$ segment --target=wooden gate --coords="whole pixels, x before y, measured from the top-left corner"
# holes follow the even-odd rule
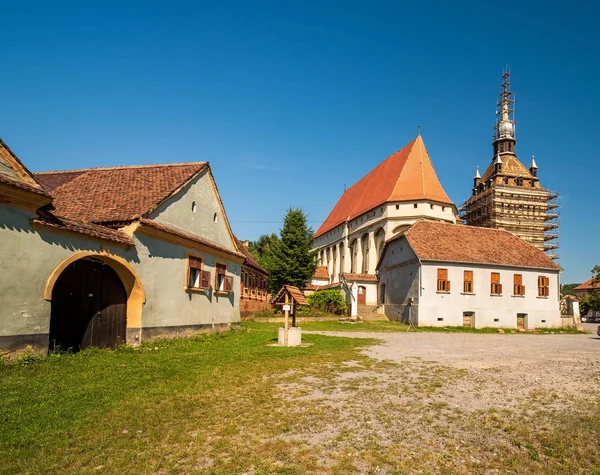
[[[67,266],[57,280],[52,293],[50,329],[50,348],[71,349],[75,351],[92,346],[113,348],[125,340],[126,332],[126,319],[127,295],[121,280],[113,269],[101,261],[93,259],[80,259]]]
[[[365,305],[366,303],[366,287],[362,286],[359,286],[358,289],[358,297],[357,301],[359,305]]]
[[[527,314],[517,314],[517,328],[520,329],[526,329],[526,320]]]

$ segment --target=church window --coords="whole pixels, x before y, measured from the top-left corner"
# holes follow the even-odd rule
[[[448,279],[448,269],[437,269],[437,291],[440,292],[450,292],[450,282]]]

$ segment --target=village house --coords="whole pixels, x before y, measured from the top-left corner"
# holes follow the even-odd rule
[[[378,303],[376,266],[385,242],[415,222],[421,219],[456,223],[457,209],[443,189],[436,174],[420,134],[403,148],[389,157],[355,184],[345,191],[315,235],[314,249],[317,253],[319,265],[326,268],[313,278],[323,281],[326,275],[329,284],[345,281],[349,288],[354,282],[358,287],[358,304],[369,313]]]
[[[244,255],[244,261],[242,265],[240,284],[240,313],[242,318],[247,317],[258,311],[269,308],[268,279],[268,271],[258,264],[248,249],[248,241],[243,242],[236,238],[236,242],[239,252]]]
[[[6,145],[0,140],[0,280],[3,284],[0,300],[0,351],[14,351],[29,345],[42,350],[58,347],[76,350],[90,346],[112,347],[122,342],[134,344],[153,338],[181,335],[202,331],[220,331],[240,323],[240,274],[246,257],[237,247],[208,162],[72,170],[32,174]]]
[[[387,318],[417,325],[489,327],[530,329],[548,327],[560,327],[562,323],[559,306],[560,295],[559,274],[561,268],[541,250],[507,231],[461,225],[420,221],[409,227],[386,243],[377,268],[379,273],[380,300]]]

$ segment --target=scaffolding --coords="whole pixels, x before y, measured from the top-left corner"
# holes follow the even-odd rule
[[[531,189],[509,186],[495,185],[482,192],[476,193],[459,207],[459,217],[468,225],[502,229],[512,232],[546,253],[552,259],[556,261],[559,257],[559,224],[560,212],[559,193],[543,189]]]

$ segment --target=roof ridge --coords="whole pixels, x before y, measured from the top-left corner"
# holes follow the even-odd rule
[[[199,162],[185,162],[166,164],[156,164],[134,165],[128,165],[105,167],[94,167],[77,169],[59,170],[54,170],[38,172],[33,172],[34,175],[54,174],[59,173],[63,174],[70,173],[79,173],[91,171],[119,170],[124,169],[154,168],[163,167],[189,166],[190,165],[205,165],[209,163],[208,161],[201,161]]]

